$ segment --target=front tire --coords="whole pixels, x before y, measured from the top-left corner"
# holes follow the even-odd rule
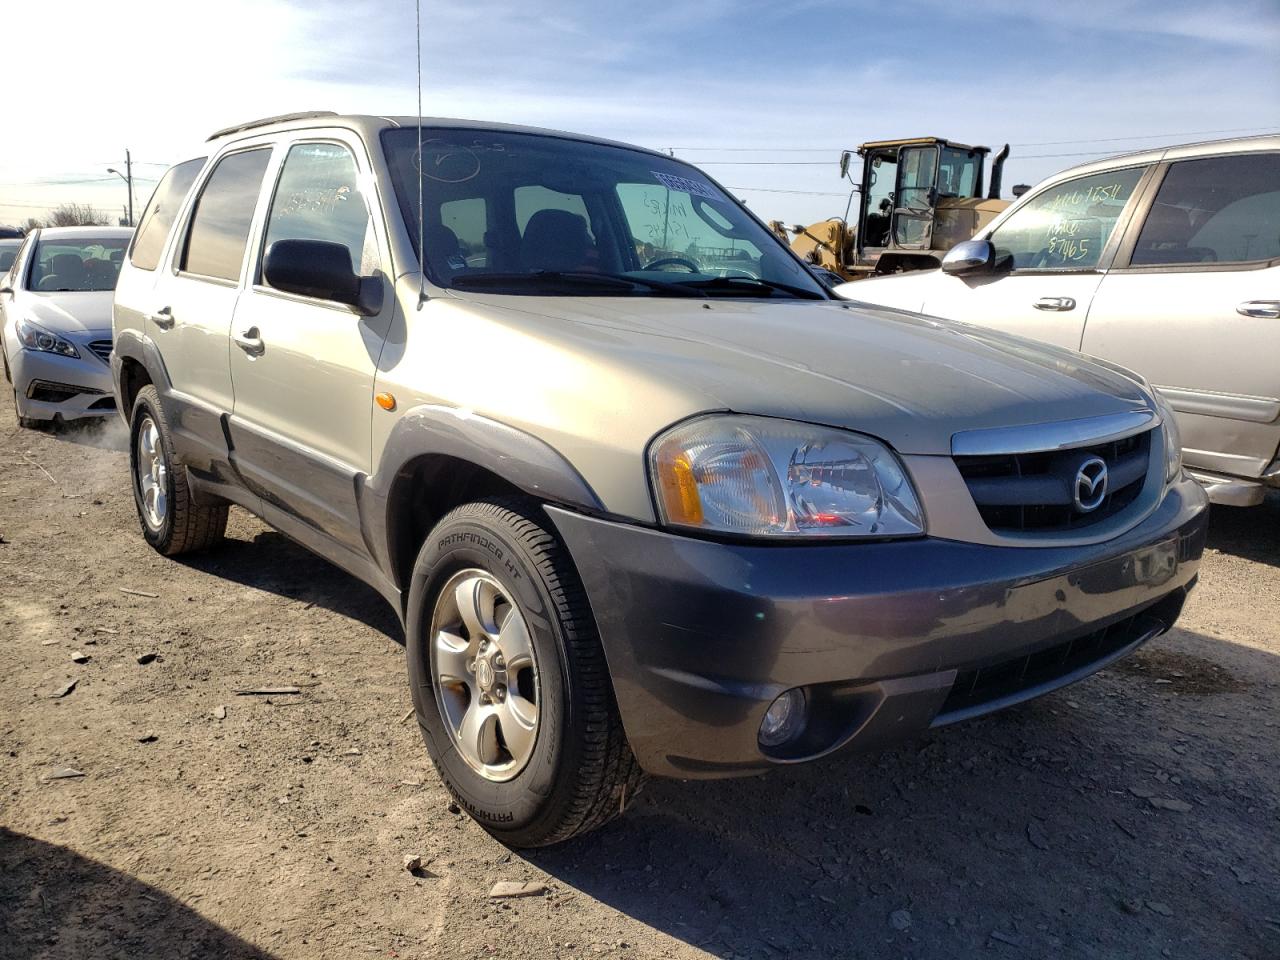
[[[228,504],[201,505],[196,503],[190,490],[185,469],[174,459],[171,432],[155,387],[148,384],[139,391],[132,410],[130,436],[131,468],[136,508],[144,537],[157,552],[170,556],[210,547],[223,540],[228,516]]]
[[[522,499],[498,499],[463,505],[446,515],[428,536],[417,558],[409,591],[407,626],[407,659],[413,701],[426,746],[445,785],[460,806],[495,837],[514,847],[546,846],[592,830],[621,813],[645,780],[624,737],[603,652],[582,585],[565,549],[553,535],[538,504]]]

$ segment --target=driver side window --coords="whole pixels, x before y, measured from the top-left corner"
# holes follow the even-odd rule
[[[1015,213],[990,236],[998,265],[1007,263],[1012,270],[1074,271],[1095,269],[1122,212],[1145,169],[1140,167],[1092,175],[1065,182],[1040,193]]]

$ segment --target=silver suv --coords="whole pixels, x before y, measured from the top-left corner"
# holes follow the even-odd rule
[[[1098,161],[1064,171],[1041,183],[971,240],[953,247],[940,269],[843,285],[838,292],[852,300],[882,304],[975,323],[1081,351],[1131,367],[1149,379],[1177,412],[1188,470],[1205,484],[1213,501],[1242,507],[1262,503],[1268,486],[1280,487],[1280,262],[1280,136],[1272,135],[1169,147]]]
[[[1170,411],[1135,374],[1025,340],[833,300],[768,228],[698,169],[652,151],[562,133],[477,123],[312,114],[264,121],[215,134],[205,155],[169,170],[142,220],[116,289],[113,366],[120,409],[130,424],[134,490],[144,538],[167,556],[216,544],[231,504],[239,505],[377,588],[403,617],[411,691],[425,742],[448,789],[482,825],[511,845],[546,845],[598,826],[626,808],[648,773],[683,778],[739,775],[895,740],[1025,700],[1084,677],[1171,627],[1196,576],[1208,516],[1203,491],[1183,475]]]

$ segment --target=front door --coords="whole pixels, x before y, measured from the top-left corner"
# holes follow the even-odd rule
[[[232,332],[231,365],[235,402],[230,428],[237,469],[266,503],[353,549],[362,550],[356,489],[370,470],[374,375],[395,306],[395,296],[382,268],[389,261],[360,185],[369,175],[357,159],[364,151],[347,133],[335,132],[332,137],[295,142],[288,146],[255,250],[252,281],[239,302]],[[324,240],[346,247],[354,270],[362,276],[379,278],[384,285],[381,314],[365,318],[346,305],[273,289],[262,275],[261,258],[274,242],[289,239]]]
[[[1164,393],[1178,414],[1187,465],[1236,476],[1257,477],[1275,460],[1280,442],[1280,226],[1280,154],[1262,152],[1181,160],[1169,165],[1144,222],[1136,224],[1095,298],[1084,337],[1084,351],[1135,369]]]
[[[996,267],[991,274],[960,276],[940,274],[928,288],[922,312],[989,327],[1079,351],[1090,304],[1118,241],[1117,225],[1126,222],[1137,187],[1148,170],[1143,166],[1080,177],[1049,187],[1017,209],[987,236],[995,249]]]

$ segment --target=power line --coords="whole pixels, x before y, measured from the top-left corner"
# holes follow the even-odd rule
[[[836,193],[832,192],[810,191],[749,187],[727,187],[731,190],[741,192],[760,192],[778,194],[800,195],[807,196],[842,197],[848,195],[844,192]]]
[[[1254,127],[1175,132],[1171,133],[1144,134],[1107,138],[1055,141],[1011,144],[1011,146],[1028,147],[1117,142],[1168,137],[1178,137],[1204,135],[1223,133],[1238,133],[1252,131],[1269,131],[1275,128],[1267,126],[1254,126]]]
[[[813,166],[834,167],[838,164],[834,160],[828,161],[719,161],[715,160],[705,161],[699,160],[698,164],[702,166],[718,165],[783,166]]]

